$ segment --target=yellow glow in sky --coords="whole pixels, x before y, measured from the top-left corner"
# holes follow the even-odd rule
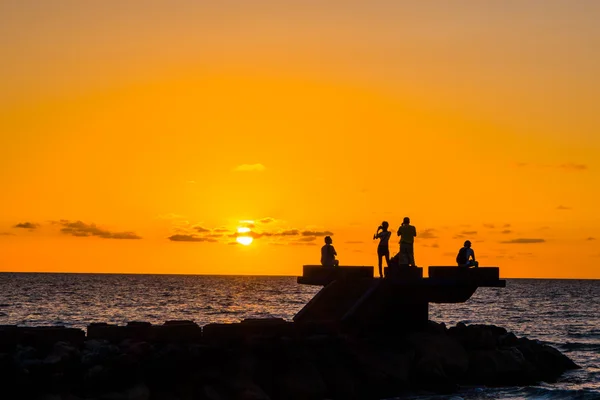
[[[368,2],[257,1],[230,0],[223,3],[150,1],[142,7],[135,2],[78,2],[59,0],[51,2],[0,2],[0,172],[0,271],[57,271],[76,272],[298,275],[303,264],[317,264],[324,236],[331,236],[341,264],[376,265],[376,242],[370,238],[382,220],[390,222],[392,255],[399,249],[395,232],[405,215],[416,225],[415,259],[418,265],[451,265],[464,240],[470,239],[481,266],[500,265],[502,277],[600,278],[600,211],[600,161],[600,125],[595,98],[600,91],[599,2],[582,0],[575,5],[560,0],[507,2],[456,1],[451,3],[379,0]]]

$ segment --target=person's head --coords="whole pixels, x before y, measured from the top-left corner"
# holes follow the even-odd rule
[[[403,221],[403,225],[409,225],[410,223],[410,218],[408,217],[404,217]]]
[[[464,247],[470,248],[471,246],[471,242],[468,240],[467,239],[464,243]]]
[[[389,226],[389,223],[387,221],[383,221],[381,225],[384,230],[387,230]]]
[[[332,238],[329,236],[325,236],[324,240],[326,244],[332,244]]]

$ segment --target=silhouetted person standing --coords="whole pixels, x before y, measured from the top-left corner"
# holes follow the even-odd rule
[[[324,239],[325,243],[321,250],[321,262],[322,266],[328,267],[337,266],[339,265],[339,261],[335,259],[337,253],[332,245],[332,240],[330,236],[326,236]]]
[[[465,267],[467,268],[472,266],[476,268],[478,267],[478,263],[475,259],[474,251],[471,247],[471,242],[468,240],[466,240],[463,247],[460,249],[456,258],[456,261],[459,267]]]
[[[389,266],[389,239],[392,233],[388,230],[389,224],[385,220],[378,228],[377,233],[373,236],[373,240],[378,239],[380,240],[377,250],[378,258],[378,262],[379,272],[380,278],[383,278],[382,262],[382,258],[385,257],[386,261],[386,265]]]
[[[404,264],[408,264],[412,266],[416,266],[414,259],[414,239],[417,235],[415,226],[410,225],[410,221],[409,217],[405,217],[402,224],[397,231],[397,235],[400,236],[400,256]]]

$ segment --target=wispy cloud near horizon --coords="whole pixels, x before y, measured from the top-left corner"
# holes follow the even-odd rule
[[[87,237],[94,236],[106,239],[122,239],[127,240],[134,239],[143,239],[133,232],[129,231],[119,232],[112,232],[99,228],[94,224],[87,224],[81,221],[76,221],[72,222],[68,220],[61,220],[54,223],[57,223],[62,226],[61,233],[77,237]]]
[[[19,223],[13,226],[13,228],[28,229],[33,230],[38,228],[39,226],[40,228],[40,224],[29,222],[25,222],[23,223]]]
[[[541,238],[516,238],[518,239],[514,239],[505,241],[501,241],[500,243],[505,244],[525,244],[542,243],[546,242],[546,240]]]
[[[233,170],[233,171],[238,172],[262,172],[266,170],[266,168],[263,164],[257,163],[255,164],[243,164],[236,166]]]

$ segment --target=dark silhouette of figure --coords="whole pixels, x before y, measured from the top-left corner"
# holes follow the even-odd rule
[[[339,260],[336,260],[335,257],[337,254],[332,244],[332,240],[330,236],[326,236],[324,239],[325,243],[321,250],[321,262],[322,266],[329,267],[337,267],[339,264]]]
[[[478,268],[478,263],[475,258],[474,250],[471,247],[471,242],[468,240],[466,240],[463,247],[460,249],[456,258],[456,261],[459,267],[463,267],[467,268],[472,267]]]
[[[411,266],[415,267],[414,254],[414,239],[417,235],[415,226],[410,225],[410,217],[405,217],[402,224],[397,231],[397,235],[400,236],[400,254],[401,264],[407,264]]]
[[[373,237],[374,240],[379,239],[380,241],[377,248],[379,272],[380,278],[383,278],[382,259],[384,256],[386,260],[386,264],[389,268],[390,261],[389,252],[389,239],[392,233],[388,229],[389,225],[387,221],[383,221],[380,227],[378,227],[377,232]]]

